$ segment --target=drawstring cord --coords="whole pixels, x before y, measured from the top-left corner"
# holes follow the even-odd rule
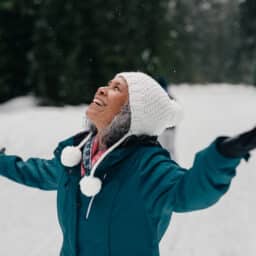
[[[89,216],[92,206],[93,202],[95,198],[95,196],[91,197],[86,213],[86,218],[85,216],[86,220],[90,217]],[[103,179],[104,181],[107,175],[105,172]]]
[[[94,177],[94,174],[96,170],[99,165],[107,155],[123,142],[129,135],[130,137],[130,132],[129,132],[125,135],[124,135],[122,139],[121,139],[116,143],[109,148],[100,158],[95,164],[92,168],[90,173],[89,176]],[[86,217],[85,215],[86,221],[89,217],[89,216],[93,203],[94,199],[96,195],[91,198],[86,212]],[[106,178],[107,174],[105,172],[103,179],[104,180]]]
[[[91,197],[87,210],[86,215],[86,221],[88,219],[91,209],[95,196]]]

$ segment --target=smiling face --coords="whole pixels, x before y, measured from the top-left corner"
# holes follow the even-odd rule
[[[92,102],[87,109],[86,114],[87,116],[96,127],[98,131],[103,129],[110,124],[114,117],[119,113],[121,109],[128,101],[128,86],[125,80],[121,77],[116,77],[109,81],[107,86],[102,87],[98,88],[98,89]]]

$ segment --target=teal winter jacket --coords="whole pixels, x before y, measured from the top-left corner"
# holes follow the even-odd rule
[[[205,149],[197,153],[192,167],[188,170],[181,167],[175,162],[170,159],[168,152],[159,146],[136,143],[121,145],[112,152],[101,162],[94,174],[103,181],[102,190],[92,201],[88,212],[88,208],[91,198],[85,198],[81,207],[81,193],[79,188],[80,174],[80,165],[70,169],[61,165],[60,156],[63,148],[68,145],[77,145],[80,139],[85,137],[79,135],[68,139],[60,143],[54,153],[53,159],[49,160],[34,158],[24,161],[16,156],[0,154],[0,174],[19,183],[45,190],[57,190],[57,202],[58,218],[63,234],[63,241],[60,256],[159,256],[159,243],[168,226],[173,212],[187,212],[206,208],[216,203],[228,189],[232,179],[235,175],[235,169],[241,159],[226,158],[219,154],[216,148],[216,140]],[[82,217],[84,220],[83,225],[80,225]],[[83,249],[81,254],[81,240]]]

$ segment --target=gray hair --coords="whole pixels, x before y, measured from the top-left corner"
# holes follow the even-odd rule
[[[119,113],[114,117],[112,121],[102,132],[101,143],[108,148],[114,144],[118,141],[129,131],[131,124],[131,112],[129,104],[125,104],[121,109]],[[93,123],[89,122],[89,128],[91,132],[95,133],[97,132],[97,128],[96,127]]]

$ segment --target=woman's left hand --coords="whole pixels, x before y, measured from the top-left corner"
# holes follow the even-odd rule
[[[237,158],[244,157],[249,154],[250,151],[256,149],[256,125],[254,128],[246,132],[245,132],[233,137],[226,138],[220,142],[217,146],[217,147],[219,151],[223,156],[228,157]]]

